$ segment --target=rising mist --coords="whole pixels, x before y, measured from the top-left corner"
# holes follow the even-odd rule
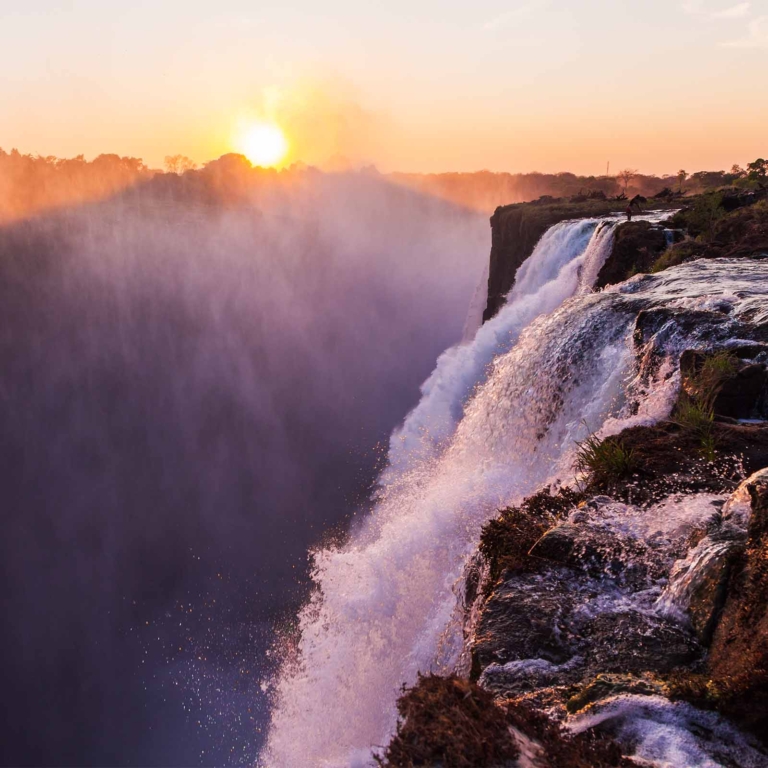
[[[201,172],[141,178],[97,201],[69,204],[8,223],[0,231],[0,395],[3,401],[2,478],[5,513],[2,559],[4,713],[1,754],[3,763],[188,765],[249,761],[256,755],[267,714],[260,683],[272,663],[264,654],[274,622],[282,626],[306,594],[307,551],[332,529],[342,535],[350,516],[364,505],[390,432],[418,400],[418,388],[442,350],[460,338],[470,297],[486,261],[490,234],[486,217],[393,184],[375,174],[324,175],[316,171],[262,172],[231,156]]]

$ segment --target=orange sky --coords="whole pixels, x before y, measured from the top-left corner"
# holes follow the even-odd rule
[[[281,124],[291,144],[287,160],[327,165],[342,156],[354,164],[374,163],[383,171],[479,170],[604,172],[609,159],[613,170],[628,166],[650,173],[723,169],[768,154],[768,100],[764,75],[768,70],[768,0],[725,1],[530,0],[510,3],[497,0],[362,3],[334,0],[321,5],[300,0],[265,9],[241,0],[136,2],[120,9],[92,0],[32,0],[4,16],[0,36],[0,148],[63,156],[111,152],[139,157],[159,168],[167,154],[184,153],[200,163],[236,148],[237,125],[264,118]]]

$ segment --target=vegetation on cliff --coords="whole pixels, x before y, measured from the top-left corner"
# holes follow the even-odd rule
[[[738,258],[765,257],[768,253],[768,199],[763,195],[748,195],[744,206],[729,212],[723,204],[726,199],[719,193],[700,197],[688,208],[675,215],[669,222],[671,226],[685,229],[689,237],[673,246],[656,260],[651,270],[656,272],[678,264],[700,258]]]
[[[636,765],[633,761],[623,758],[620,749],[608,738],[592,733],[570,734],[531,707],[519,702],[496,703],[492,695],[477,685],[454,676],[444,677],[428,675],[420,677],[416,685],[405,692],[398,702],[399,720],[396,735],[377,761],[379,765],[388,768],[413,768],[417,766],[441,766],[445,768],[477,768],[481,766],[503,767],[518,765],[516,759],[522,755],[534,764],[544,764],[550,768],[619,768]]]

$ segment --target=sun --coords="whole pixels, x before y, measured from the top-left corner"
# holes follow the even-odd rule
[[[288,141],[282,129],[274,123],[254,123],[244,129],[239,143],[242,153],[255,165],[265,167],[275,166],[283,160],[288,151]]]

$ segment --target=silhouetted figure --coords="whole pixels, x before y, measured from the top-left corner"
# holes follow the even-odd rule
[[[631,205],[627,206],[626,211],[627,221],[631,221],[633,212]]]

